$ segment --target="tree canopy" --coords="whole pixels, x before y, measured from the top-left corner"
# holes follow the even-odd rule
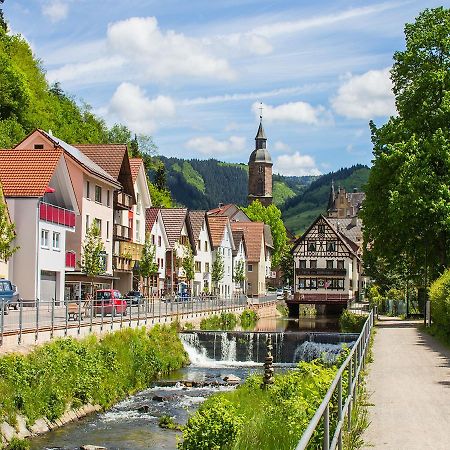
[[[414,23],[405,25],[406,50],[395,53],[391,76],[398,114],[380,128],[371,123],[374,160],[366,190],[366,198],[362,214],[364,225],[366,270],[373,277],[380,276],[379,266],[389,267],[391,280],[395,276],[415,280],[417,286],[425,287],[449,265],[450,221],[450,9],[440,8],[423,10]]]
[[[94,221],[91,226],[88,228],[82,247],[81,263],[80,264],[81,269],[87,276],[92,278],[105,272],[106,270],[103,257],[105,249],[100,233],[100,229]]]

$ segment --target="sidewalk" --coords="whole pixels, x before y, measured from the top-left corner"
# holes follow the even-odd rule
[[[374,405],[369,407],[370,424],[364,436],[365,449],[419,450],[450,450],[450,350],[419,330],[420,321],[404,321],[393,318],[381,317],[378,323],[373,352],[375,361],[369,366],[368,389],[370,397],[369,402]]]

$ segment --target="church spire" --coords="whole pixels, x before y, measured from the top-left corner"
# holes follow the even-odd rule
[[[335,210],[335,195],[334,180],[332,179],[329,197],[327,211],[331,211]]]

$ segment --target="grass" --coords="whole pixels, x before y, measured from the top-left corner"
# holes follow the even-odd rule
[[[105,409],[125,397],[149,386],[152,381],[161,374],[167,373],[188,363],[188,358],[178,337],[176,326],[165,327],[157,325],[149,331],[143,329],[126,329],[108,334],[100,340],[93,335],[81,340],[77,340],[70,338],[58,339],[37,348],[27,355],[9,354],[0,358],[0,419],[13,424],[17,413],[23,414],[32,425],[36,419],[44,417],[54,422],[69,408],[78,408],[86,403],[98,404]]]

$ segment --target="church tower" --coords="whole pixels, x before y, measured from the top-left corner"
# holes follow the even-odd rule
[[[262,124],[262,116],[260,116],[260,122],[257,134],[255,138],[256,144],[255,149],[250,156],[248,165],[249,169],[248,192],[248,203],[250,204],[257,199],[265,206],[272,204],[272,168],[273,164],[269,153],[266,147],[267,141]]]

